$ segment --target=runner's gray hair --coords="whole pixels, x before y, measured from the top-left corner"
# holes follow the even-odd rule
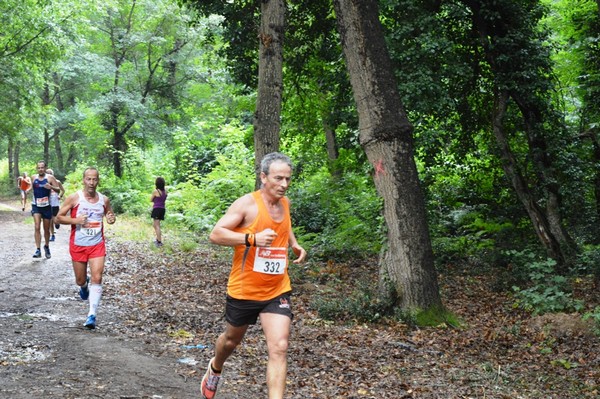
[[[278,152],[273,152],[264,156],[261,161],[260,170],[266,175],[268,175],[271,164],[277,161],[285,162],[293,170],[292,160],[286,155]]]
[[[99,170],[95,167],[86,167],[84,171],[83,172],[83,178],[85,178],[85,173],[90,170],[96,171],[98,175],[99,178],[100,173],[99,175]]]

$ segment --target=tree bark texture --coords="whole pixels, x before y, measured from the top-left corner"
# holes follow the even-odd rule
[[[260,187],[260,162],[266,154],[279,150],[280,119],[283,87],[283,46],[286,5],[284,0],[262,0],[261,5],[261,24],[258,36],[259,42],[259,63],[257,100],[254,118],[254,138],[256,178],[256,188]]]
[[[519,169],[518,163],[510,147],[508,138],[503,126],[503,120],[506,112],[509,96],[508,91],[502,91],[495,95],[493,122],[493,132],[500,151],[503,169],[506,175],[510,180],[517,196],[523,205],[532,223],[535,232],[542,245],[546,248],[549,256],[558,261],[564,261],[561,249],[556,237],[553,236],[549,222],[544,212],[537,203],[535,196],[531,193],[526,180]]]
[[[360,143],[374,169],[374,181],[378,192],[384,200],[384,215],[387,226],[387,247],[382,254],[379,275],[381,298],[391,305],[399,305],[402,310],[424,309],[441,305],[432,249],[426,218],[424,198],[419,183],[414,157],[414,148],[411,125],[403,109],[379,17],[377,0],[335,0],[334,4],[344,53],[359,117]]]
[[[507,160],[508,153],[512,151],[507,144],[508,138],[500,136],[506,135],[501,120],[505,111],[501,111],[501,107],[506,107],[510,97],[521,112],[532,168],[538,180],[534,188],[523,173],[516,180],[514,175],[508,175],[518,196],[524,205],[538,236],[548,255],[557,261],[559,271],[565,272],[573,260],[576,250],[576,244],[565,229],[561,212],[561,202],[559,180],[556,175],[554,160],[550,154],[547,134],[544,130],[544,124],[553,122],[545,119],[550,115],[536,96],[541,94],[517,88],[511,88],[497,97],[496,111],[493,130],[499,146],[503,148],[503,162]],[[478,35],[487,60],[496,79],[496,86],[509,85],[513,82],[502,82],[502,77],[523,70],[524,66],[519,62],[503,62],[503,58],[511,56],[510,51],[514,50],[515,46],[501,46],[502,40],[507,32],[518,27],[518,23],[498,11],[499,17],[489,21],[489,9],[483,11],[481,2],[468,0],[463,0],[473,13],[473,23]],[[522,44],[527,44],[532,37],[523,39]],[[543,75],[530,80],[544,80]],[[514,163],[513,168],[515,173],[516,160],[510,153]],[[542,194],[535,194],[535,187]],[[545,203],[545,208],[540,207],[539,203]],[[501,4],[494,4],[500,8]]]

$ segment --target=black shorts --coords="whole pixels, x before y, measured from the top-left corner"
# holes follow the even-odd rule
[[[281,314],[293,319],[293,314],[291,308],[291,293],[288,292],[270,300],[264,301],[238,300],[227,295],[225,315],[227,322],[237,327],[256,324],[258,317],[260,313],[272,313]]]
[[[59,206],[53,206],[52,209],[52,214],[54,217],[57,216],[58,213],[60,208]]]
[[[164,220],[165,214],[165,208],[154,208],[152,209],[151,218],[153,219]]]
[[[50,206],[43,207],[39,207],[34,204],[32,204],[32,208],[31,213],[32,215],[36,213],[42,214],[41,215],[42,219],[52,219],[52,210]]]

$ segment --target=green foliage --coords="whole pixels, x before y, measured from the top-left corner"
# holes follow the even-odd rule
[[[338,178],[332,177],[324,166],[304,180],[292,184],[289,195],[292,200],[293,223],[297,228],[297,235],[311,247],[311,256],[322,258],[367,257],[377,254],[381,248],[383,237],[382,199],[377,194],[370,178],[363,174],[349,172]]]
[[[254,94],[256,80],[259,3],[251,1],[188,1],[208,16],[201,19],[171,0],[129,2],[125,1],[93,2],[6,0],[0,6],[4,31],[0,36],[0,150],[3,155],[19,149],[20,170],[34,171],[31,165],[47,151],[56,171],[61,148],[68,193],[80,188],[84,165],[93,164],[101,169],[100,191],[110,196],[116,211],[140,215],[150,209],[149,197],[158,174],[167,179],[169,223],[198,232],[208,231],[236,198],[254,189],[252,141]],[[520,305],[532,310],[549,303],[551,308],[575,309],[566,282],[549,271],[547,263],[528,252],[508,254],[504,263],[500,251],[540,246],[502,168],[491,127],[494,86],[511,89],[540,111],[537,135],[527,139],[521,111],[512,100],[504,125],[512,133],[510,144],[533,195],[541,193],[548,186],[559,187],[568,228],[582,244],[576,272],[600,276],[600,250],[588,242],[598,243],[598,216],[594,183],[598,171],[592,139],[597,128],[598,31],[597,4],[594,0],[482,1],[478,13],[465,2],[386,1],[380,2],[382,19],[403,102],[415,129],[416,156],[427,202],[431,236],[438,264],[468,260],[492,266],[505,266],[509,285],[529,282],[532,286],[515,291]],[[314,259],[376,258],[385,239],[382,203],[375,190],[359,139],[358,125],[330,2],[310,0],[290,3],[285,45],[286,65],[280,148],[293,158],[296,168],[290,192],[295,233]],[[374,294],[365,289],[337,305],[347,317],[375,321],[383,312]],[[547,138],[545,152],[555,157],[556,179],[547,180],[543,170],[536,170],[528,143]],[[339,157],[333,161],[326,150],[325,130],[335,133]],[[116,178],[112,169],[115,153],[123,158],[123,176]],[[55,96],[51,106],[41,107],[44,83]],[[9,172],[0,171],[6,191],[15,189]],[[541,3],[553,10],[540,26]],[[490,28],[486,35],[476,35],[475,21]],[[114,131],[124,132],[124,146],[114,144]],[[574,139],[564,141],[562,116]],[[556,67],[551,71],[548,52],[555,51]],[[561,80],[561,90],[554,90],[554,76]],[[116,32],[120,40],[113,41],[106,32]],[[132,10],[130,27],[123,17]],[[544,27],[552,28],[552,36],[545,36]],[[539,195],[539,206],[544,207],[545,196]],[[116,66],[114,54],[124,55]],[[51,136],[46,144],[44,130]]]
[[[131,151],[127,154],[124,160],[126,174],[121,178],[116,177],[113,172],[109,167],[99,167],[95,165],[78,165],[73,172],[67,175],[63,184],[67,195],[81,189],[84,169],[89,166],[98,168],[100,175],[100,182],[98,187],[98,191],[109,197],[110,201],[115,213],[120,214],[127,213],[133,215],[140,215],[150,211],[151,207],[150,196],[154,188],[154,177],[148,173],[148,167],[145,162],[144,155],[139,149],[132,147]]]
[[[583,320],[592,320],[594,323],[595,329],[594,327],[594,332],[595,334],[600,336],[600,306],[596,306],[593,310],[588,312],[584,313],[583,317]]]
[[[581,275],[593,275],[597,281],[600,281],[600,245],[584,245],[580,250],[577,261],[577,264],[573,271]]]
[[[477,260],[479,264],[491,261],[497,258],[497,254],[506,237],[514,236],[515,229],[512,223],[506,221],[502,222],[492,219],[485,219],[491,216],[484,212],[484,208],[479,209],[463,206],[447,213],[440,217],[439,223],[432,227],[432,246],[438,263],[443,264],[459,262],[469,260]]]
[[[558,312],[564,312],[581,311],[583,308],[583,301],[573,299],[572,295],[569,291],[568,279],[555,273],[556,260],[550,259],[541,259],[534,254],[526,251],[521,252],[515,251],[509,251],[507,255],[513,258],[514,262],[514,268],[525,270],[528,274],[530,281],[530,285],[528,288],[512,287],[515,294],[516,301],[514,306],[535,314],[540,314]]]
[[[413,320],[414,325],[421,327],[446,327],[448,326],[456,328],[462,327],[464,323],[453,313],[442,307],[432,307],[430,308],[413,312],[409,315],[402,315],[404,320]]]
[[[5,159],[0,161],[0,194],[5,195],[13,195],[17,193],[16,181],[10,176],[8,168],[8,163]]]
[[[103,188],[98,190],[108,196],[116,213],[128,213],[134,215],[140,215],[149,212],[150,206],[149,198],[152,191],[145,187],[140,187],[139,182],[131,178],[117,178],[112,174],[108,178],[104,179]]]
[[[169,212],[176,218],[180,220],[183,224],[196,231],[209,231],[233,201],[242,195],[254,190],[254,176],[253,154],[240,143],[232,142],[218,153],[215,155],[215,165],[210,172],[198,180],[192,179],[178,184],[176,190],[169,195]]]

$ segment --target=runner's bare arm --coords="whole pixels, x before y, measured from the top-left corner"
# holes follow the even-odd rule
[[[60,189],[59,193],[59,197],[61,200],[65,193],[65,190],[60,180],[57,180],[58,185]]]
[[[234,232],[233,229],[245,225],[256,217],[257,211],[256,205],[250,194],[241,197],[235,201],[229,208],[225,214],[216,224],[209,237],[210,241],[214,244],[226,246],[232,246],[245,244],[245,234]]]
[[[105,217],[108,224],[114,224],[116,221],[116,216],[112,208],[112,206],[108,197],[104,196],[105,205],[106,209]]]
[[[289,245],[292,249],[294,253],[297,257],[293,262],[295,264],[304,262],[305,259],[307,255],[307,251],[302,247],[299,245],[293,232],[294,231],[290,229],[289,240]]]
[[[52,190],[58,193],[59,191],[60,193],[60,187],[57,180],[54,176],[48,175],[47,178],[48,178],[48,182],[44,187],[48,189]]]
[[[77,193],[72,193],[74,194],[69,195],[60,208],[57,214],[56,218],[56,222],[60,224],[80,224],[82,225],[86,223],[86,218],[82,216],[76,218],[72,218],[70,214],[71,209],[77,205],[79,197]]]

